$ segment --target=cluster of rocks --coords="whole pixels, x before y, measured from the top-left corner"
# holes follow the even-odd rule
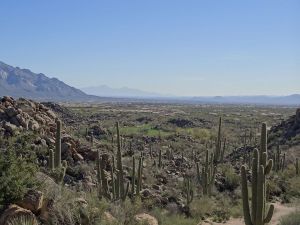
[[[25,130],[34,132],[38,135],[32,146],[37,148],[41,146],[49,149],[54,148],[55,143],[56,125],[57,115],[49,108],[44,105],[44,104],[22,98],[16,99],[6,96],[0,99],[0,133],[7,137],[14,136]],[[66,160],[70,163],[87,159],[88,160],[95,160],[97,156],[97,151],[90,146],[82,144],[71,136],[66,131],[62,130],[62,159]],[[104,132],[96,128],[94,130],[102,133]]]
[[[42,104],[29,100],[22,98],[16,100],[11,97],[5,96],[0,99],[0,130],[7,136],[12,136],[23,130],[30,130],[40,132],[44,132],[44,129],[48,127],[48,128],[55,123],[56,116],[50,109],[46,107]]]

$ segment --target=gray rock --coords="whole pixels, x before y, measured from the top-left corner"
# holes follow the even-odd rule
[[[16,109],[12,107],[9,107],[5,109],[5,112],[9,118],[15,117],[18,113],[18,111]]]

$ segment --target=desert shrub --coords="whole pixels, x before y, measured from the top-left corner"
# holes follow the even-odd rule
[[[188,218],[182,214],[174,214],[161,209],[162,208],[155,208],[151,213],[158,221],[159,224],[168,225],[186,225],[197,224],[199,221],[199,219],[195,218]]]
[[[34,188],[37,186],[37,182],[35,178],[35,174],[37,170],[36,165],[26,158],[21,155],[17,155],[14,149],[6,149],[4,150],[0,150],[0,208],[2,208],[8,204],[19,200],[23,198],[26,193],[30,188]]]
[[[89,224],[93,225],[100,224],[102,225],[101,221],[104,211],[108,209],[108,204],[104,200],[102,201],[99,200],[96,192],[86,193],[80,192],[75,192],[63,187],[56,186],[48,188],[48,192],[45,192],[45,196],[48,201],[52,203],[49,220],[48,223],[52,225],[58,225],[62,224],[66,225],[81,224]],[[60,188],[59,192],[56,188]]]
[[[136,198],[134,202],[133,202],[127,198],[124,202],[118,202],[115,204],[111,205],[110,210],[111,208],[112,215],[121,223],[119,224],[130,225],[137,225],[136,220],[135,222],[134,216],[139,213],[142,212],[143,208],[143,206],[141,200],[138,198]]]
[[[188,129],[188,133],[192,135],[193,137],[193,138],[207,141],[208,140],[211,138],[211,134],[209,130],[208,129],[200,128],[190,128],[192,129]]]
[[[224,178],[222,186],[225,190],[233,191],[238,187],[240,182],[240,178],[238,174],[235,171],[231,164],[226,164],[221,167],[221,174],[222,174]]]
[[[236,204],[232,204],[229,209],[230,211],[230,215],[234,218],[238,218],[243,216],[243,212],[242,201],[240,198],[237,202],[234,203]]]
[[[214,210],[216,207],[216,205],[213,199],[205,196],[202,197],[198,199],[193,199],[195,200],[191,203],[190,208],[192,216],[196,218],[203,218],[207,216],[211,216],[212,215]]]
[[[231,198],[226,194],[218,194],[215,201],[216,203],[216,209],[215,207],[212,213],[213,218],[212,218],[214,222],[219,222],[217,223],[226,222],[230,217],[230,215],[231,211],[230,211],[234,204]]]
[[[292,213],[287,215],[280,219],[280,224],[278,225],[299,225],[300,223],[300,212],[298,211]]]
[[[271,196],[280,196],[282,193],[282,189],[280,187],[280,180],[276,179],[269,179],[267,183],[269,188],[269,192]]]
[[[293,164],[289,164],[286,169],[285,168],[283,172],[279,173],[279,176],[283,179],[291,178],[295,177],[296,173],[295,166]]]
[[[291,196],[296,197],[300,197],[300,177],[298,176],[299,177],[290,178],[288,181],[289,186],[288,186],[287,190],[287,194],[289,194]]]
[[[86,207],[81,207],[80,209],[81,221],[87,221],[90,223],[88,224],[103,225],[115,225],[111,223],[110,224],[108,223],[105,224],[102,218],[105,211],[108,210],[109,205],[104,199],[100,200],[99,199],[96,192],[92,192],[90,193],[86,193],[84,197],[84,198],[87,202],[88,203]]]

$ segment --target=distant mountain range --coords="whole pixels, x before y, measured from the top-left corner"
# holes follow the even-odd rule
[[[56,78],[50,78],[41,73],[37,74],[27,69],[22,69],[18,67],[14,67],[6,64],[0,61],[0,96],[8,95],[15,97],[22,97],[45,101],[75,101],[79,102],[86,101],[94,102],[111,101],[137,101],[160,102],[186,103],[197,104],[203,103],[214,104],[256,104],[279,105],[300,105],[300,94],[296,94],[287,96],[266,96],[262,95],[252,96],[227,96],[205,97],[180,97],[168,96],[155,93],[142,91],[137,89],[133,89],[125,87],[115,89],[104,85],[79,89],[70,86],[61,81]]]
[[[22,97],[36,99],[40,100],[61,101],[84,100],[95,99],[95,96],[90,96],[86,94],[80,90],[70,86],[61,81],[56,78],[50,78],[45,75],[41,73],[38,74],[34,73],[27,69],[22,69],[18,67],[14,67],[6,64],[0,61],[0,96],[7,95],[15,97]]]
[[[168,97],[163,95],[155,93],[143,91],[142,90],[134,89],[126,87],[118,88],[112,88],[106,85],[99,85],[101,86],[97,86],[81,88],[81,90],[88,94],[99,96],[108,97],[116,97],[139,98],[151,98],[164,97]]]
[[[211,96],[205,97],[201,96],[189,97],[185,97],[166,95],[162,95],[157,93],[147,92],[141,90],[128,88],[127,87],[119,88],[112,88],[105,85],[91,87],[81,88],[83,92],[93,95],[106,97],[127,98],[132,98],[165,102],[174,102],[197,103],[201,103],[224,104],[257,104],[280,105],[300,105],[300,95],[298,94],[291,95],[285,96],[268,96],[264,95],[248,96]]]

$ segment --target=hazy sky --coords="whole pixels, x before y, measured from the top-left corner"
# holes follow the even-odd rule
[[[75,0],[51,0],[47,1],[35,0],[0,0],[0,60],[14,66],[30,69],[35,72],[41,72],[51,77],[56,77],[67,83],[77,87],[92,86],[105,84],[114,87],[124,86],[161,93],[169,93],[179,95],[224,95],[281,94],[300,93],[300,1],[280,0],[132,0],[83,1]]]

